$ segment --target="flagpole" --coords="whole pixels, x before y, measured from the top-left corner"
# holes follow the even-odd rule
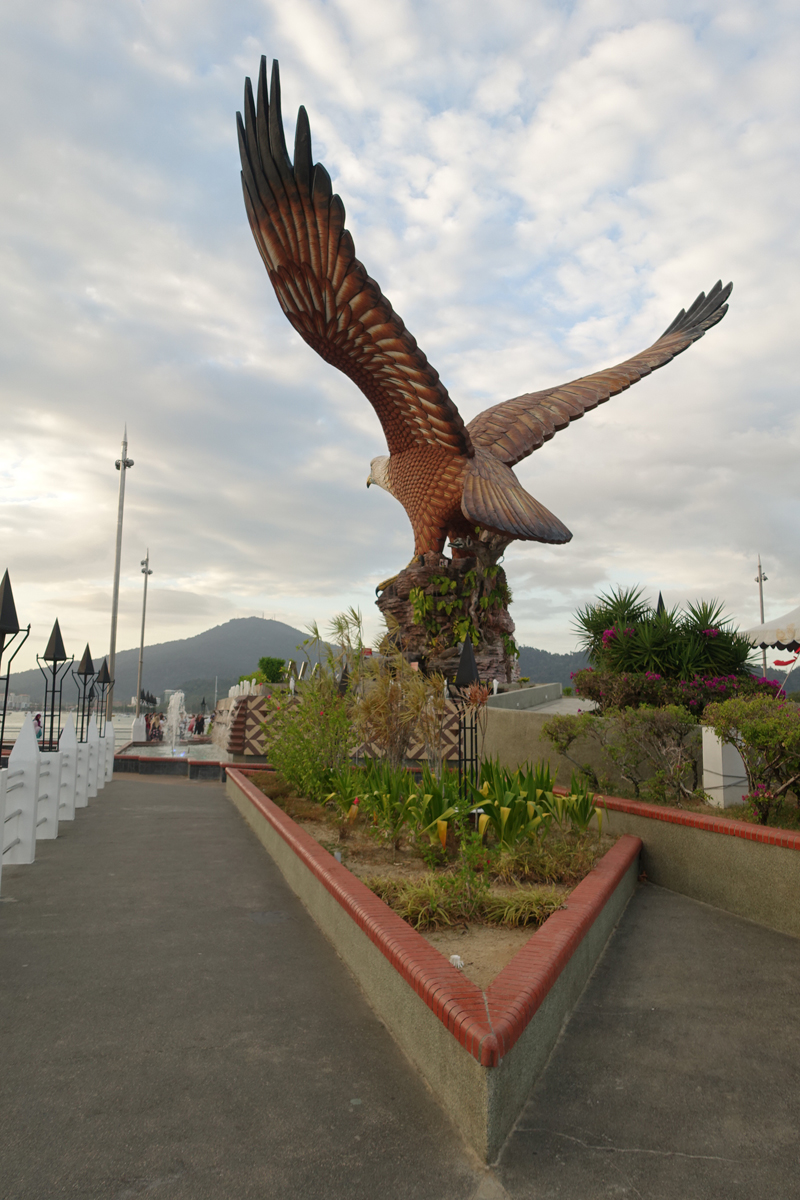
[[[115,461],[115,467],[120,473],[120,477],[114,577],[112,597],[112,605],[109,662],[109,673],[111,677],[107,698],[106,719],[113,720],[113,702],[115,675],[116,642],[120,575],[125,486],[126,471],[134,465],[133,460],[127,457],[127,428],[125,424],[123,437],[121,458]]]
[[[143,657],[145,631],[146,605],[148,577],[154,573],[149,567],[149,547],[146,553],[146,559],[141,562],[142,571],[144,582],[141,634],[136,693],[136,710],[135,715],[138,720],[140,714],[141,693],[142,687]]]

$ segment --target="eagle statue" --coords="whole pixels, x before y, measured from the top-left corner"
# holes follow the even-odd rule
[[[441,556],[448,538],[455,556],[474,553],[475,543],[490,543],[497,555],[513,539],[563,544],[572,538],[566,526],[523,488],[512,468],[570,423],[672,360],[723,318],[732,286],[719,283],[679,314],[651,347],[615,366],[491,406],[466,425],[438,374],[357,256],[352,238],[345,226],[345,209],[323,164],[313,162],[309,121],[303,106],[298,111],[293,164],[287,151],[282,120],[278,62],[274,62],[268,89],[266,59],[262,57],[256,105],[250,80],[245,80],[244,119],[237,113],[244,199],[252,232],[282,309],[295,330],[327,362],[344,372],[362,391],[378,414],[390,453],[372,460],[369,480],[390,492],[404,507],[412,525],[418,561],[430,554]]]

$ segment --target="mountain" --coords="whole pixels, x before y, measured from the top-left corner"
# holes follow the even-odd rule
[[[213,703],[216,676],[218,696],[224,696],[240,676],[256,669],[259,657],[269,656],[302,661],[303,655],[298,648],[308,635],[282,622],[254,617],[233,619],[193,637],[145,646],[142,686],[163,700],[165,689],[180,689],[185,692],[187,712],[198,708],[203,697],[210,708]],[[521,674],[534,682],[558,682],[571,686],[571,673],[589,665],[584,653],[557,654],[523,645],[519,660]],[[115,700],[126,705],[135,694],[139,653],[137,648],[117,652]],[[11,674],[10,692],[30,694],[34,706],[41,706],[44,697],[43,678],[39,669]],[[76,685],[68,676],[63,693],[65,703],[72,703],[77,697]],[[102,662],[102,653],[94,658],[95,668]]]
[[[533,683],[542,683],[559,682],[565,687],[574,685],[570,674],[589,666],[588,658],[582,651],[569,654],[558,654],[531,647],[520,646],[519,665],[521,676],[526,677]]]
[[[146,646],[144,652],[142,687],[163,699],[164,689],[185,690],[187,711],[197,708],[204,695],[210,708],[213,703],[216,676],[219,696],[224,696],[241,675],[256,670],[260,656],[271,656],[302,661],[304,655],[297,649],[308,635],[282,622],[254,617],[234,619],[190,638]],[[118,652],[116,658],[115,701],[128,704],[136,690],[139,652],[137,648]],[[34,705],[42,705],[44,694],[43,678],[39,669],[12,673],[9,687],[12,692],[29,694]],[[65,681],[63,694],[65,703],[72,703],[77,697],[76,686],[70,677]],[[102,663],[103,654],[94,657],[95,669]]]

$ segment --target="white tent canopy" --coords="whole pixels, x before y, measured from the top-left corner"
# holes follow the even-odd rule
[[[777,619],[760,624],[744,631],[745,636],[756,646],[766,649],[770,647],[782,650],[796,651],[800,649],[800,607],[796,607]]]

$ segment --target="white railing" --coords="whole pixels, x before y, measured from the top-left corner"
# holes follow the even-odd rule
[[[36,840],[55,839],[58,835],[61,773],[61,751],[40,752],[39,786],[37,799]]]
[[[228,698],[236,698],[241,696],[256,695],[261,695],[263,690],[263,685],[257,683],[251,680],[246,680],[229,688]]]
[[[34,863],[37,840],[57,839],[59,822],[74,820],[76,808],[84,807],[112,778],[114,755],[114,726],[109,721],[101,739],[94,716],[90,719],[87,742],[77,743],[73,717],[68,715],[57,751],[40,751],[33,725],[32,717],[28,714],[9,756],[7,768],[0,769],[0,846],[0,881],[3,866]]]
[[[75,726],[71,713],[67,719],[60,737],[59,746],[62,760],[61,765],[61,774],[59,812],[59,821],[74,821],[76,802],[78,754],[78,746]]]

